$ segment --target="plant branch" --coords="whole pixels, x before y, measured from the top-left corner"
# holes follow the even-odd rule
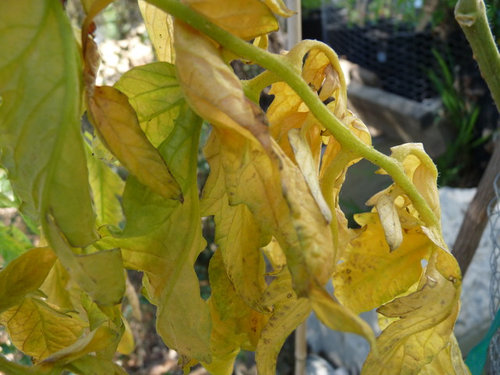
[[[148,2],[167,12],[208,36],[227,49],[244,59],[252,61],[277,75],[285,82],[300,96],[311,112],[335,137],[342,147],[353,152],[385,170],[409,197],[426,225],[439,227],[439,221],[421,194],[407,176],[399,162],[363,143],[331,112],[327,108],[302,78],[300,70],[293,64],[287,61],[286,57],[272,54],[248,43],[217,26],[203,16],[177,0],[145,0]]]
[[[455,10],[455,17],[463,31],[472,49],[474,57],[478,64],[482,75],[488,86],[498,110],[500,111],[500,55],[495,43],[492,33],[489,27],[485,9],[485,5],[483,0],[459,0],[456,5]]]

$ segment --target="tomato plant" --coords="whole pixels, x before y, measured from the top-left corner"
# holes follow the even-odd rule
[[[6,327],[14,344],[35,361],[30,368],[0,358],[0,370],[10,374],[58,374],[65,370],[81,374],[121,374],[125,371],[112,361],[115,352],[130,352],[130,335],[119,307],[125,292],[125,268],[143,272],[143,295],[157,307],[157,331],[167,346],[177,350],[186,369],[199,362],[214,374],[231,374],[235,357],[241,349],[255,351],[259,374],[275,374],[276,358],[285,339],[313,311],[328,328],[363,335],[372,347],[363,369],[363,374],[468,374],[452,331],[458,313],[461,282],[460,268],[442,239],[436,168],[419,143],[393,147],[390,157],[374,150],[366,125],[347,108],[347,86],[335,52],[318,41],[302,41],[284,55],[267,53],[267,34],[279,28],[277,18],[293,14],[280,0],[139,0],[139,4],[159,62],[132,68],[113,86],[95,86],[100,53],[92,35],[94,17],[113,0],[81,0],[87,15],[76,38],[59,0],[20,0],[0,2],[0,163],[7,172],[21,212],[41,226],[43,246],[26,251],[0,271],[0,323]],[[371,211],[356,216],[360,229],[349,228],[338,199],[348,168],[364,157],[393,178],[394,184],[370,198]],[[214,216],[217,249],[209,264],[211,298],[203,300],[193,264],[205,245],[200,219]],[[203,120],[213,127],[204,150],[211,172],[200,196],[197,184],[197,153]],[[259,65],[265,70],[252,80],[240,81],[228,65],[234,58]],[[378,338],[358,314],[378,307],[382,332]],[[270,85],[274,98],[266,113],[257,105],[261,91]],[[94,128],[82,131],[80,120],[85,113]],[[117,173],[118,166],[129,173],[124,182]],[[328,294],[324,285],[333,282],[335,295]]]

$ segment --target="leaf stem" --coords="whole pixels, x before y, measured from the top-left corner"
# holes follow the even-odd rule
[[[473,51],[473,54],[479,66],[481,73],[487,84],[494,100],[498,110],[500,111],[500,55],[489,27],[486,15],[485,5],[483,0],[459,0],[456,5],[455,10],[455,17],[463,31]]]
[[[301,77],[300,70],[283,56],[272,54],[248,43],[217,26],[203,16],[177,0],[145,0],[156,6],[208,36],[230,51],[244,59],[252,61],[278,76],[285,82],[300,96],[311,112],[335,137],[342,147],[353,152],[385,170],[409,197],[426,225],[439,227],[439,221],[415,186],[406,175],[400,163],[396,160],[378,151],[359,140],[333,113],[329,111],[316,94]]]

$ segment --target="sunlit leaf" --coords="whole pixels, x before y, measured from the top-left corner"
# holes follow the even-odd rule
[[[215,135],[220,138],[220,156],[225,175],[225,184],[230,204],[234,205],[242,203],[246,204],[256,219],[264,235],[273,233],[287,257],[288,265],[294,281],[294,286],[299,294],[306,295],[313,279],[322,285],[329,279],[333,270],[335,253],[328,224],[316,204],[299,169],[273,143],[269,136],[262,113],[245,97],[239,81],[222,59],[219,52],[211,42],[183,24],[176,24],[175,44],[177,56],[177,69],[180,82],[190,105],[214,126]],[[220,88],[214,93],[212,89],[216,84]]]
[[[279,26],[277,21],[270,10],[264,3],[259,0],[187,0],[186,3],[198,12],[204,15],[210,20],[222,28],[245,40],[250,40],[258,36],[277,30]]]
[[[272,12],[283,17],[289,17],[296,13],[295,12],[289,9],[288,9],[283,0],[264,0],[264,3],[270,8]]]
[[[322,288],[316,287],[311,291],[311,303],[313,310],[321,322],[330,328],[339,331],[355,333],[367,339],[371,346],[374,347],[375,339],[373,331],[369,325],[363,320],[357,316],[350,310],[339,303]]]
[[[1,164],[8,170],[13,189],[21,201],[21,211],[31,217],[41,219],[49,212],[56,218],[69,242],[74,246],[86,246],[97,238],[94,227],[95,216],[92,209],[87,167],[80,128],[80,80],[81,62],[70,24],[59,1],[20,0],[0,2],[0,21],[3,31],[0,36],[0,43],[3,47],[0,53],[0,95],[3,104],[0,108],[0,144]]]
[[[165,12],[150,4],[143,0],[139,0],[138,2],[140,10],[144,20],[145,25],[159,61],[163,61],[173,63],[175,59],[175,54],[173,46],[173,21],[171,16]]]
[[[137,113],[141,127],[148,138],[155,147],[159,146],[167,137],[170,133],[174,125],[175,120],[179,115],[184,100],[182,92],[177,81],[174,66],[166,63],[154,63],[134,68],[124,74],[114,86],[128,96],[130,103]]]
[[[425,366],[432,362],[449,343],[458,311],[458,302],[460,294],[460,280],[450,280],[447,275],[443,275],[436,267],[438,263],[454,262],[449,254],[449,258],[438,255],[442,250],[436,248],[436,252],[430,260],[418,291],[397,299],[379,308],[379,313],[389,318],[398,318],[387,327],[377,339],[378,354],[370,353],[363,367],[363,373],[370,374],[388,374],[417,373]]]
[[[32,356],[37,360],[42,360],[54,353],[74,343],[80,335],[84,327],[84,323],[75,315],[63,314],[50,305],[37,298],[30,297],[26,297],[20,304],[7,310],[0,315],[0,323],[6,327],[14,345],[28,355]]]
[[[309,188],[314,199],[325,219],[329,223],[332,219],[332,213],[322,194],[319,182],[319,169],[315,162],[309,146],[304,138],[302,137],[297,129],[291,129],[288,133],[289,140],[295,156],[295,159]]]
[[[405,231],[402,244],[396,251],[392,252],[385,239],[384,232],[379,216],[375,213],[367,213],[356,216],[356,220],[363,226],[356,238],[351,241],[346,250],[343,262],[339,264],[333,279],[336,297],[346,306],[356,312],[368,311],[390,301],[407,290],[420,279],[422,272],[421,260],[429,256],[434,246],[430,240],[417,228]]]
[[[135,112],[130,105],[126,96],[112,87],[105,86],[101,87],[95,87],[93,96],[89,100],[89,108],[93,122],[105,144],[117,158],[139,181],[167,199],[182,199],[182,195],[178,184],[172,176],[167,166],[159,153],[148,140],[139,125]]]
[[[35,248],[23,254],[11,262],[5,268],[0,271],[0,313],[12,306],[21,302],[28,293],[36,291],[42,284],[52,267],[56,259],[54,252],[48,248]]]
[[[457,341],[454,335],[452,334],[450,342],[434,359],[431,363],[425,366],[419,373],[421,375],[447,374],[464,375],[470,375],[471,373],[465,364]]]

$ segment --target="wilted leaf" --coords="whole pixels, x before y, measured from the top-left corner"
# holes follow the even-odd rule
[[[149,36],[156,53],[158,60],[170,63],[173,63],[175,59],[175,52],[173,46],[173,21],[171,16],[162,10],[143,0],[139,0],[138,4]]]
[[[264,3],[270,8],[272,12],[283,17],[289,17],[296,13],[295,12],[287,8],[287,7],[283,1],[284,0],[264,0]]]
[[[292,288],[291,278],[289,273],[285,271],[273,280],[265,294],[263,304],[268,305],[273,307],[273,312],[267,323],[264,327],[258,341],[256,352],[256,358],[258,373],[264,375],[271,375],[276,373],[276,365],[277,357],[283,344],[288,336],[292,333],[295,328],[305,320],[311,311],[311,306],[309,300],[304,298],[298,299]]]
[[[210,261],[209,271],[212,294],[209,301],[213,323],[211,339],[212,357],[212,362],[203,366],[212,373],[220,375],[232,373],[234,360],[241,349],[254,351],[262,328],[267,321],[268,315],[262,314],[250,308],[237,293],[227,275],[225,269],[220,251],[216,251]]]
[[[125,288],[122,259],[121,254],[119,249],[105,250],[90,254],[84,255],[77,255],[80,249],[73,248],[69,245],[56,224],[51,217],[47,217],[47,224],[44,231],[50,243],[54,245],[53,249],[62,264],[68,271],[71,275],[71,278],[77,282],[83,290],[87,292],[96,302],[102,305],[112,305],[120,302],[122,298]]]
[[[231,205],[246,204],[256,219],[263,235],[273,234],[278,241],[287,257],[288,266],[291,272],[296,290],[300,295],[306,295],[313,280],[323,285],[330,278],[334,264],[334,249],[328,225],[318,208],[300,171],[281,151],[270,139],[263,116],[244,95],[240,82],[227,65],[222,60],[220,53],[210,41],[188,27],[180,23],[176,25],[175,44],[177,56],[177,69],[180,82],[190,105],[214,126],[214,131],[220,142],[220,158],[225,176],[225,187]],[[214,93],[212,88],[216,85],[220,88]]]
[[[319,179],[318,175],[319,171],[319,167],[315,162],[309,146],[305,140],[301,135],[298,129],[291,129],[288,133],[288,137],[295,156],[295,159],[302,173],[311,193],[326,221],[330,223],[332,219],[332,213],[322,194],[319,183]]]
[[[419,375],[451,374],[460,375],[470,375],[471,373],[464,362],[462,356],[458,343],[454,335],[452,334],[449,344],[444,348],[441,351],[430,364],[426,365],[419,373]]]
[[[117,339],[117,332],[104,325],[82,336],[70,345],[52,354],[48,357],[44,359],[40,366],[46,366],[52,364],[57,364],[57,366],[65,365],[89,353],[101,351],[111,344]]]
[[[117,158],[139,181],[167,199],[177,199],[182,200],[182,195],[178,184],[173,177],[164,161],[159,153],[148,140],[139,125],[135,112],[130,105],[126,96],[112,87],[103,86],[94,88],[94,95],[90,98],[88,103],[93,123],[106,145]]]
[[[400,221],[396,207],[392,197],[388,195],[383,195],[377,200],[376,207],[382,226],[384,230],[385,238],[390,249],[390,251],[396,250],[401,244],[403,240],[403,235]]]
[[[222,28],[243,39],[250,40],[258,36],[277,30],[279,26],[278,22],[270,10],[264,3],[259,0],[187,0],[186,3],[193,9],[207,17],[208,19]]]
[[[21,302],[27,293],[36,291],[42,284],[54,264],[56,257],[52,250],[48,248],[35,248],[25,253],[10,263],[5,268],[0,271],[0,313],[12,306]]]
[[[201,299],[198,280],[193,266],[197,257],[205,245],[201,232],[198,193],[196,183],[197,151],[202,120],[184,106],[173,130],[169,137],[160,147],[160,152],[170,166],[173,174],[181,186],[185,199],[183,203],[166,200],[155,194],[132,178],[128,180],[123,202],[127,221],[124,232],[113,238],[106,238],[102,242],[121,247],[125,265],[129,268],[137,269],[145,273],[143,281],[149,299],[158,306],[157,315],[157,330],[166,344],[183,355],[205,362],[210,362],[210,315],[207,303]],[[149,230],[142,223],[146,217],[151,226]]]
[[[458,312],[458,304],[460,293],[460,280],[450,280],[447,275],[441,274],[437,268],[438,263],[442,262],[446,263],[455,260],[450,256],[439,259],[439,254],[442,250],[436,248],[435,252],[430,260],[420,286],[417,291],[406,296],[398,298],[378,309],[379,313],[389,318],[397,318],[382,333],[377,339],[378,354],[370,353],[363,368],[363,373],[370,374],[394,374],[409,373],[416,374],[425,366],[432,362],[449,343]]]
[[[313,310],[321,322],[330,328],[334,330],[353,333],[357,334],[365,338],[373,348],[375,343],[375,339],[373,331],[367,323],[347,308],[339,303],[322,288],[316,287],[311,292],[311,303]]]
[[[266,286],[264,278],[265,264],[260,250],[262,238],[258,225],[248,207],[242,204],[230,207],[224,187],[225,183],[220,157],[218,153],[220,145],[217,138],[212,135],[209,139],[204,151],[205,155],[211,166],[211,171],[204,188],[201,206],[203,216],[214,215],[215,227],[215,242],[218,246],[222,255],[228,276],[240,297],[249,305],[256,309],[261,311],[260,301]]]
[[[56,218],[69,242],[74,246],[86,246],[97,238],[94,226],[95,216],[92,209],[87,167],[80,128],[80,82],[81,66],[80,55],[73,37],[72,29],[60,3],[56,1],[17,0],[0,2],[0,22],[3,30],[0,36],[0,95],[3,104],[0,108],[0,144],[1,164],[8,170],[14,191],[21,201],[20,211],[40,221],[49,212]]]
[[[155,147],[159,146],[167,137],[171,131],[184,103],[184,97],[177,80],[174,66],[169,64],[160,62],[146,65],[134,68],[123,74],[115,86],[119,90],[128,96],[130,103],[135,110],[137,114],[141,127],[148,138]]]
[[[349,244],[342,263],[338,265],[333,281],[335,288],[335,295],[343,304],[357,313],[370,310],[390,301],[399,295],[407,291],[411,286],[417,282],[422,274],[421,260],[429,256],[434,247],[427,237],[417,228],[405,231],[402,244],[397,251],[391,252],[390,248],[385,239],[384,232],[379,216],[375,213],[365,213],[356,216],[357,222],[363,226],[358,235]]]
[[[33,356],[36,361],[42,360],[54,353],[74,343],[80,335],[84,327],[84,323],[76,316],[68,314],[63,314],[50,305],[37,298],[30,297],[26,297],[20,304],[9,309],[0,315],[0,323],[6,327],[14,345],[28,355]]]

